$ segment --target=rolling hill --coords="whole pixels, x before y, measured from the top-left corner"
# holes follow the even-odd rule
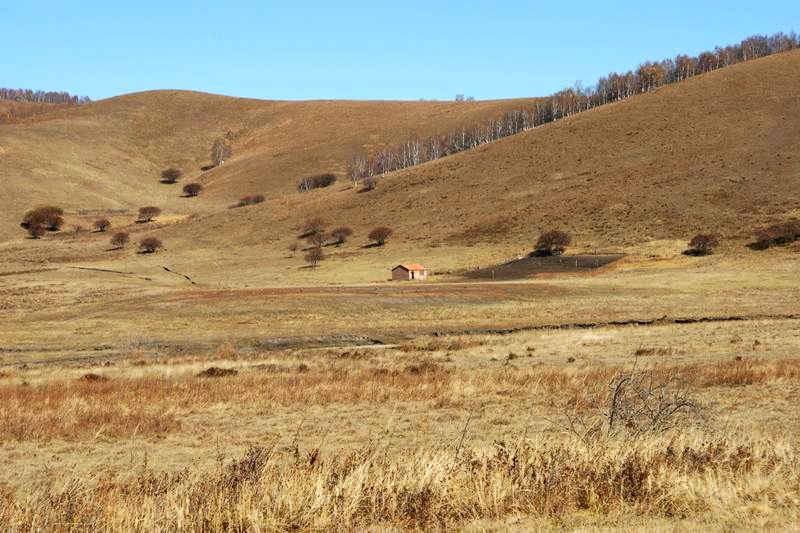
[[[503,140],[382,177],[376,190],[360,194],[341,181],[331,188],[300,194],[294,188],[299,177],[328,170],[342,174],[348,157],[360,149],[374,150],[414,135],[429,135],[496,116],[527,102],[514,100],[467,103],[443,102],[259,101],[177,91],[138,93],[52,113],[44,121],[0,127],[0,239],[34,257],[49,253],[37,242],[24,241],[16,222],[27,208],[46,202],[65,206],[69,221],[89,221],[97,213],[112,213],[116,227],[127,224],[134,238],[147,231],[165,239],[172,263],[208,271],[231,265],[248,283],[266,283],[278,269],[299,283],[313,279],[312,273],[295,271],[299,260],[285,255],[305,218],[320,215],[333,225],[352,225],[360,243],[371,227],[384,223],[396,229],[391,250],[332,252],[346,261],[353,280],[382,280],[384,265],[423,255],[447,270],[501,259],[525,251],[539,230],[558,226],[574,233],[577,248],[646,253],[651,242],[672,242],[675,250],[696,231],[715,230],[737,251],[748,240],[754,227],[800,213],[800,100],[795,89],[800,81],[800,50],[743,63],[564,119]],[[90,235],[60,241],[57,257],[112,262],[104,241]],[[207,189],[195,200],[180,198],[179,187],[159,184],[158,173],[168,165],[180,165],[188,172],[184,181],[198,179]],[[229,131],[234,139],[235,156],[219,168],[202,173],[213,140]],[[166,210],[160,225],[143,227],[130,225],[136,206],[157,204]],[[267,203],[245,209],[227,209],[239,196],[254,193],[266,194]]]

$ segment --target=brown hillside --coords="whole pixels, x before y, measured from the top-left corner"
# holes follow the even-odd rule
[[[250,193],[285,194],[292,192],[298,178],[309,173],[328,171],[343,172],[346,160],[357,148],[398,142],[413,133],[427,135],[500,114],[522,104],[514,100],[473,103],[433,102],[366,102],[332,101],[287,102],[250,100],[179,91],[159,91],[124,96],[50,114],[46,122],[0,126],[0,240],[18,235],[15,223],[29,206],[45,203],[59,203],[69,211],[105,209],[130,209],[153,202],[171,211],[188,212],[186,201],[179,198],[180,187],[167,187],[158,183],[160,170],[169,165],[182,166],[186,172],[184,182],[197,179],[207,186],[206,194],[192,203],[191,210],[212,211]],[[221,168],[202,174],[200,168],[209,163],[212,141],[230,131],[234,138],[235,157]]]
[[[541,228],[562,227],[576,233],[578,243],[588,246],[633,245],[652,239],[684,239],[701,230],[717,230],[725,237],[749,239],[754,226],[800,213],[800,96],[795,88],[800,84],[800,50],[724,69],[638,97],[603,107],[470,151],[395,174],[369,197],[352,196],[347,199],[349,209],[373,213],[397,212],[399,221],[424,221],[429,239],[461,244],[526,239]]]
[[[520,105],[519,101],[468,103],[405,102],[268,102],[180,92],[139,93],[68,110],[47,122],[1,127],[0,235],[6,240],[7,255],[23,262],[79,260],[139,273],[168,261],[177,271],[198,275],[201,282],[239,286],[384,281],[388,267],[403,261],[425,262],[439,272],[484,266],[528,251],[538,230],[558,226],[573,232],[577,249],[646,253],[665,244],[675,254],[696,231],[711,230],[721,232],[725,250],[741,252],[754,227],[800,213],[800,99],[794,89],[800,80],[800,52],[790,52],[726,68],[465,152],[381,178],[377,190],[359,194],[342,180],[331,188],[300,194],[294,189],[299,176],[330,170],[341,173],[352,151],[400,141],[413,132],[423,135],[489,117]],[[67,208],[67,223],[90,223],[93,211],[80,216],[78,210],[119,208],[111,215],[113,226],[131,231],[132,241],[155,234],[167,244],[163,253],[146,257],[108,252],[107,238],[98,234],[27,241],[16,224],[25,209],[51,199]],[[321,269],[303,269],[302,253],[287,253],[306,217],[321,216],[332,225],[352,225],[356,235],[344,248],[329,248]],[[174,163],[188,171],[184,181],[198,179],[208,187],[198,199],[179,198],[179,187],[158,184],[159,170]],[[201,174],[212,140],[229,130],[234,133],[235,156],[220,168]],[[363,249],[369,229],[385,223],[396,230],[387,247]],[[165,212],[155,225],[132,225],[136,206],[158,204]],[[242,209],[226,208],[243,194],[265,193],[266,203]]]

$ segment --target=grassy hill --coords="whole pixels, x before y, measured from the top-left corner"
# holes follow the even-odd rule
[[[719,231],[729,250],[741,250],[754,227],[800,213],[800,102],[794,89],[800,80],[800,52],[796,51],[740,64],[593,110],[472,150],[385,176],[375,191],[359,193],[342,180],[331,188],[300,194],[295,187],[300,176],[327,171],[343,174],[347,157],[361,149],[374,150],[416,134],[424,136],[483,120],[524,105],[525,101],[455,102],[360,102],[340,101],[270,102],[173,91],[134,94],[51,113],[45,121],[0,127],[0,238],[13,253],[31,260],[75,259],[116,264],[148,264],[149,258],[107,253],[107,238],[93,234],[60,239],[56,247],[25,240],[16,222],[28,207],[48,202],[65,206],[68,222],[90,224],[93,216],[111,214],[115,227],[127,227],[134,240],[148,233],[164,238],[170,263],[206,275],[206,280],[240,284],[379,281],[390,264],[411,259],[431,263],[438,272],[489,264],[527,251],[539,230],[558,226],[574,233],[576,248],[588,250],[677,253],[696,231]],[[286,253],[306,217],[322,216],[332,225],[352,225],[356,233],[353,243],[330,250],[324,272],[301,269],[302,259]],[[184,181],[199,180],[207,189],[198,199],[180,198],[180,186],[159,184],[159,171],[170,164],[186,169]],[[213,139],[231,133],[236,155],[222,166],[204,173]],[[363,248],[368,230],[382,223],[396,229],[389,246],[372,250]],[[156,225],[133,225],[136,207],[148,204],[161,205],[165,213]],[[265,193],[267,203],[242,209],[227,209],[240,195]]]

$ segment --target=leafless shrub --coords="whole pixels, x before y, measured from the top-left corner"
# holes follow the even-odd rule
[[[322,218],[318,217],[314,217],[306,221],[303,226],[302,231],[301,237],[306,237],[312,234],[323,232],[327,224]]]
[[[105,218],[94,221],[93,225],[95,229],[99,232],[105,232],[111,227],[111,222]]]
[[[375,245],[380,246],[384,245],[387,239],[393,234],[393,229],[386,227],[382,226],[374,229],[368,234],[368,238],[373,241],[374,241]]]
[[[318,188],[324,188],[329,186],[336,182],[337,176],[331,173],[325,173],[317,175],[303,178],[298,182],[297,188],[299,192],[303,192]]]
[[[259,194],[255,195],[247,195],[242,197],[233,207],[243,207],[257,204],[261,203],[265,201],[264,195]]]
[[[155,237],[144,237],[139,243],[139,249],[140,253],[154,253],[163,247],[163,244],[161,240]]]
[[[571,242],[571,236],[566,232],[559,230],[551,230],[541,234],[536,243],[535,248],[535,254],[541,256],[548,256],[559,255],[563,253]]]
[[[100,383],[109,381],[109,378],[106,376],[94,373],[88,373],[83,375],[79,379],[79,381],[87,383]]]
[[[198,373],[196,377],[201,377],[205,378],[209,377],[213,378],[233,376],[237,375],[238,371],[234,369],[215,367],[210,367]]]
[[[129,234],[126,232],[116,232],[112,237],[110,241],[111,245],[117,249],[122,248],[128,243],[129,239]]]
[[[686,253],[689,255],[703,256],[710,255],[719,244],[719,240],[717,236],[712,234],[697,234],[688,243],[689,248]]]
[[[161,179],[162,183],[173,184],[177,182],[183,175],[183,172],[180,168],[170,167],[161,172]]]
[[[150,222],[156,217],[161,214],[161,208],[154,206],[146,206],[140,208],[138,214],[138,222]]]
[[[700,406],[694,399],[688,381],[676,375],[664,375],[651,370],[639,371],[635,368],[629,372],[618,372],[611,378],[606,391],[587,394],[572,401],[565,415],[567,422],[563,427],[587,443],[602,438],[625,436],[634,438],[647,433],[659,433],[686,424],[700,416]]]
[[[754,249],[763,250],[771,247],[789,244],[800,239],[800,220],[793,219],[787,222],[770,226],[756,230],[756,240],[752,246]]]
[[[370,177],[363,179],[363,186],[361,190],[364,192],[367,192],[371,191],[375,189],[377,185],[377,180],[374,178]]]
[[[305,254],[304,259],[311,268],[316,267],[318,263],[325,259],[325,255],[321,247],[315,247],[310,250]]]
[[[353,230],[349,227],[339,227],[334,229],[330,232],[330,236],[333,238],[336,245],[341,245],[353,234]]]
[[[198,196],[203,189],[202,184],[194,182],[195,183],[190,183],[184,186],[183,189],[185,196],[190,197],[194,197]]]

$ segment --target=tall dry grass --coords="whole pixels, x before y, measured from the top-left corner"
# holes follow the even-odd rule
[[[611,378],[624,368],[612,365],[587,368],[537,365],[519,368],[509,364],[478,370],[458,369],[425,360],[401,366],[377,366],[347,360],[314,366],[267,364],[242,366],[238,375],[220,378],[199,378],[194,371],[146,370],[140,376],[112,375],[111,379],[91,381],[56,376],[33,384],[16,383],[6,379],[0,382],[0,439],[44,441],[55,438],[67,440],[99,435],[111,437],[156,436],[180,430],[180,414],[222,404],[265,408],[276,407],[346,405],[380,405],[408,401],[430,401],[434,407],[463,407],[479,399],[501,398],[505,400],[536,398],[556,404],[580,405],[586,398],[606,391]],[[741,361],[732,359],[724,362],[683,366],[665,365],[652,367],[655,375],[680,376],[696,390],[717,386],[730,387],[784,380],[800,380],[800,360]]]
[[[137,473],[98,472],[95,479],[66,479],[41,488],[26,500],[0,493],[0,524],[10,530],[93,531],[261,531],[346,530],[371,527],[394,527],[414,529],[459,529],[474,521],[499,521],[518,516],[541,519],[554,526],[572,527],[594,517],[694,518],[711,524],[723,519],[762,520],[778,513],[798,518],[797,502],[800,497],[800,464],[796,443],[718,437],[711,439],[654,437],[634,444],[618,440],[591,447],[565,439],[542,439],[497,443],[489,450],[416,450],[399,457],[385,454],[379,445],[323,457],[315,450],[282,460],[272,448],[252,448],[240,459],[208,471],[190,470],[164,475],[143,467]]]

